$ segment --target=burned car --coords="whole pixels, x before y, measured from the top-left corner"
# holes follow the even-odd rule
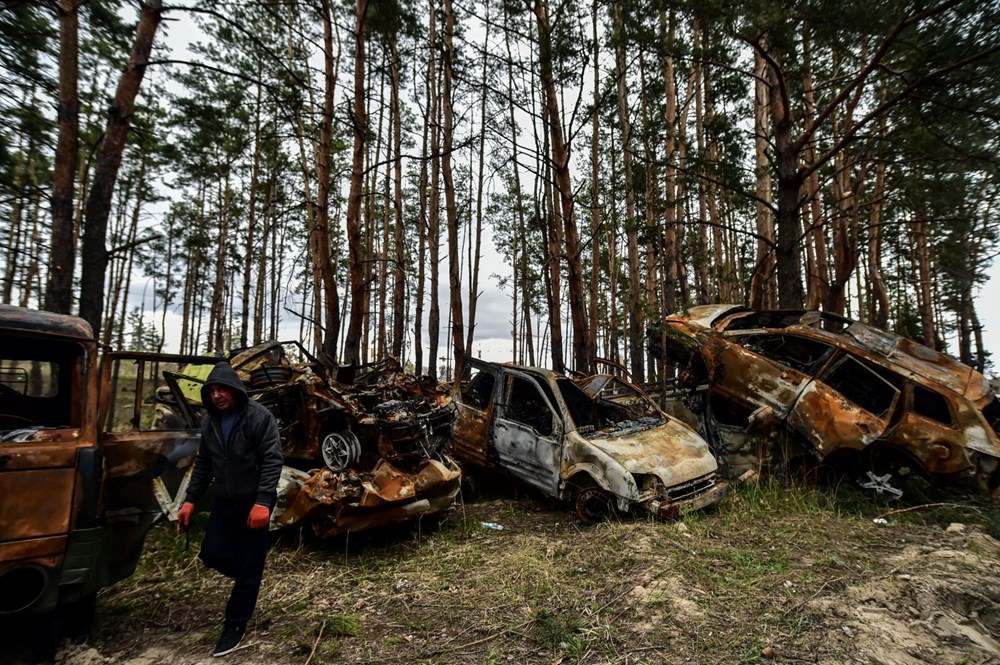
[[[837,315],[815,311],[756,311],[733,304],[693,307],[686,316],[668,316],[654,338],[667,340],[661,351],[681,368],[681,381],[690,389],[705,386],[693,402],[709,442],[736,475],[752,466],[779,472],[803,466],[842,471],[867,490],[899,498],[908,477],[975,487],[995,496],[1000,492],[1000,404],[983,375],[946,355],[904,338]]]
[[[273,413],[278,422],[286,465],[279,491],[279,502],[272,516],[272,529],[308,524],[316,535],[326,537],[440,513],[451,506],[460,489],[460,473],[455,463],[444,454],[455,412],[447,388],[433,381],[406,374],[393,357],[360,369],[362,373],[351,377],[319,362],[297,342],[267,342],[230,354],[229,360],[253,399]],[[201,361],[176,370],[163,371],[163,385],[156,390],[159,423],[177,422],[195,426],[203,413],[199,391],[212,367]]]
[[[590,393],[570,378],[548,370],[491,363],[469,359],[474,375],[456,396],[457,417],[453,429],[453,452],[457,458],[480,469],[498,470],[558,500],[572,504],[581,520],[594,521],[619,512],[634,511],[660,518],[672,518],[685,511],[707,506],[723,498],[728,487],[717,475],[717,463],[703,439],[684,423],[664,415],[638,388],[619,378],[601,377],[583,383]]]

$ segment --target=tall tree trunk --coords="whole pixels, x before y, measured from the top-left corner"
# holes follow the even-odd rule
[[[428,160],[429,148],[428,143],[431,124],[435,121],[431,108],[433,104],[431,92],[430,72],[424,79],[426,99],[422,136],[419,188],[417,287],[415,298],[414,331],[414,355],[415,371],[417,375],[423,374],[423,343],[422,334],[425,291],[425,283],[428,230],[428,199],[427,195],[428,181]],[[428,71],[433,60],[433,43],[428,47]],[[433,11],[431,11],[429,20],[433,21]]]
[[[563,133],[553,71],[550,21],[548,11],[548,0],[534,0],[533,8],[537,24],[539,71],[544,103],[547,109],[554,182],[559,197],[558,205],[554,206],[555,217],[554,223],[562,225],[567,266],[567,281],[571,319],[573,327],[573,353],[574,369],[585,371],[593,364],[587,353],[587,314],[585,301],[578,229],[575,217],[573,193],[569,167],[570,152]]]
[[[677,200],[676,191],[677,157],[676,153],[677,111],[677,94],[675,80],[673,52],[675,48],[676,20],[674,10],[670,12],[669,25],[664,1],[660,8],[660,28],[662,35],[662,48],[663,74],[665,85],[665,143],[664,147],[665,175],[665,194],[664,209],[662,297],[664,312],[668,314],[676,311],[677,271],[678,256],[676,236],[676,218]]]
[[[389,39],[391,66],[391,93],[390,97],[393,152],[394,184],[393,209],[394,213],[393,236],[394,257],[393,264],[394,269],[393,282],[393,321],[391,354],[402,361],[405,326],[405,255],[403,217],[402,162],[401,128],[402,122],[399,99],[400,79],[400,62],[397,44],[397,35],[393,32]]]
[[[638,250],[638,222],[636,218],[633,176],[631,127],[627,94],[625,65],[626,61],[624,27],[620,5],[614,4],[613,10],[616,38],[616,68],[615,73],[617,84],[619,118],[622,131],[622,155],[625,187],[627,256],[629,280],[628,315],[628,338],[630,365],[630,370],[633,381],[640,383],[644,381],[643,353],[641,353],[643,336],[642,299],[639,281],[640,268]]]
[[[490,6],[487,2],[485,21],[485,35],[483,39],[482,84],[480,100],[480,131],[478,143],[478,164],[477,171],[476,204],[473,257],[470,268],[469,279],[469,315],[466,348],[466,355],[471,357],[476,324],[479,293],[479,278],[481,254],[483,210],[483,193],[485,177],[484,170],[485,153],[487,84],[489,72],[488,65],[488,53],[490,30]]]
[[[168,310],[173,301],[172,292],[172,278],[174,255],[174,226],[176,219],[176,211],[172,206],[167,217],[167,241],[164,271],[164,280],[162,304],[163,308],[160,324],[160,333],[157,348],[157,353],[162,353],[166,338],[166,322]]]
[[[782,309],[796,309],[802,306],[804,299],[801,277],[800,246],[800,199],[803,178],[798,169],[797,151],[792,137],[793,125],[791,111],[780,74],[777,68],[782,54],[776,45],[758,42],[757,47],[768,62],[767,79],[778,184],[778,202],[776,218],[777,247],[776,252],[776,268],[778,283],[778,307]]]
[[[337,76],[341,42],[337,38],[337,53],[334,55],[333,24],[329,0],[321,0],[320,7],[323,30],[324,94],[316,168],[317,188],[316,221],[313,248],[313,269],[319,273],[324,309],[324,332],[322,340],[322,351],[327,360],[335,363],[338,357],[337,344],[341,324],[339,300],[330,234],[329,213],[329,194],[331,186],[331,158],[332,125],[334,109],[334,96],[337,85]]]
[[[932,348],[937,348],[931,287],[931,263],[926,216],[925,205],[921,200],[918,204],[912,224],[912,232],[914,243],[918,282],[917,286],[918,306],[922,330],[923,343]]]
[[[101,323],[104,286],[108,256],[105,244],[108,217],[114,188],[134,107],[134,102],[148,62],[156,30],[161,18],[162,0],[143,0],[138,24],[130,58],[121,77],[109,113],[108,123],[98,153],[95,172],[86,207],[81,263],[82,268],[80,304],[80,314],[96,331]]]
[[[697,303],[700,305],[709,304],[711,296],[711,285],[709,271],[709,258],[707,234],[708,229],[707,192],[707,182],[704,164],[707,160],[705,144],[704,95],[703,81],[705,64],[703,64],[704,54],[700,52],[702,48],[702,31],[698,20],[692,20],[693,46],[697,59],[692,77],[695,87],[695,127],[698,164],[697,194],[698,212],[697,238],[693,260]]]
[[[769,112],[767,87],[765,79],[766,73],[766,64],[762,55],[756,49],[754,53],[755,71],[755,153],[756,187],[755,219],[756,227],[756,259],[750,289],[750,307],[757,309],[773,309],[776,303],[777,285],[775,278],[774,243],[774,224],[771,200],[771,172],[766,152],[768,144],[769,128],[768,116]]]
[[[599,301],[600,276],[601,272],[600,235],[601,210],[600,201],[601,188],[600,173],[600,140],[599,111],[601,96],[599,57],[600,53],[600,43],[598,37],[598,1],[594,0],[591,11],[591,32],[593,52],[593,102],[591,156],[591,224],[590,233],[591,255],[591,269],[588,334],[587,339],[587,355],[591,365],[587,369],[588,373],[597,373],[596,359],[598,355]]]
[[[215,280],[212,292],[208,345],[208,350],[220,352],[225,350],[224,344],[225,324],[224,300],[228,266],[226,261],[229,241],[230,207],[231,192],[230,183],[230,175],[227,170],[225,178],[220,184],[219,207],[219,224],[215,271]]]
[[[255,89],[253,140],[253,151],[248,199],[247,226],[244,242],[241,299],[240,328],[239,346],[246,348],[249,344],[251,278],[257,230],[257,206],[260,174],[261,154],[261,101],[262,85],[258,83]]]
[[[875,327],[884,329],[888,326],[889,306],[889,296],[882,273],[882,241],[883,235],[882,214],[885,196],[885,178],[886,166],[885,162],[880,160],[876,165],[876,175],[870,215],[870,226],[868,236],[868,270],[869,284],[872,294],[870,312],[870,320]]]
[[[443,88],[442,95],[444,120],[443,143],[443,176],[447,211],[452,338],[454,350],[454,381],[457,386],[464,372],[466,360],[459,247],[458,246],[458,219],[451,161],[454,128],[453,107],[453,76],[455,57],[453,46],[455,22],[451,0],[444,0],[445,16],[445,26],[443,44]]]
[[[437,379],[437,368],[440,326],[439,281],[440,255],[440,189],[439,185],[441,150],[440,127],[441,101],[438,94],[436,53],[438,48],[436,29],[436,0],[429,0],[429,41],[430,45],[427,76],[430,84],[431,104],[431,167],[429,201],[428,230],[430,282],[430,301],[428,315],[428,374],[433,378]]]
[[[78,86],[79,64],[78,41],[78,0],[58,0],[57,7],[60,29],[59,70],[59,101],[57,114],[59,131],[53,170],[53,184],[51,204],[51,228],[50,263],[45,298],[45,307],[50,311],[66,314],[70,313],[73,292],[72,285],[75,261],[75,244],[73,240],[74,200],[74,171],[78,154],[79,132],[79,107]]]
[[[350,284],[351,306],[347,337],[345,342],[344,363],[349,366],[357,365],[361,356],[360,348],[365,309],[366,291],[361,230],[361,212],[367,125],[365,105],[365,16],[368,0],[356,0],[354,42],[354,92],[352,126],[354,138],[352,158],[352,171],[346,218],[348,246],[348,269]]]
[[[803,182],[803,194],[809,205],[802,210],[802,216],[806,262],[805,280],[806,284],[806,309],[818,309],[828,301],[830,288],[830,269],[827,251],[826,224],[821,205],[821,194],[818,171],[814,170]],[[811,124],[816,116],[815,89],[812,72],[812,53],[809,24],[804,22],[802,30],[802,45],[804,72],[803,79],[804,112],[806,122]],[[804,158],[807,164],[813,164],[817,158],[816,140],[810,140],[804,147]]]
[[[10,208],[10,222],[8,228],[1,302],[6,305],[11,303],[25,235],[23,228],[27,225],[23,222],[25,203],[25,181],[30,178],[35,166],[35,154],[32,140],[28,139],[28,149],[24,150],[23,135],[14,157],[13,174],[13,195]]]

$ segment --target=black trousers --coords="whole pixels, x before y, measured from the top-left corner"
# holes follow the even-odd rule
[[[250,529],[246,524],[252,505],[237,506],[216,502],[212,509],[199,556],[205,565],[234,580],[234,584],[225,612],[226,625],[246,624],[252,616],[258,596],[269,544],[268,529]]]

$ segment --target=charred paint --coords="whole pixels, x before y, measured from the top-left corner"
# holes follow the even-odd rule
[[[279,525],[283,528],[307,523],[316,536],[327,538],[341,534],[408,520],[445,510],[452,505],[460,487],[460,471],[449,458],[439,460],[422,460],[407,471],[382,459],[372,471],[360,472],[350,469],[337,473],[327,469],[319,470],[305,481],[279,520]]]

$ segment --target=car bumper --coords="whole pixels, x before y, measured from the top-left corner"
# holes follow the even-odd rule
[[[729,487],[726,482],[720,481],[703,493],[685,500],[674,502],[670,502],[666,500],[652,500],[646,504],[649,514],[657,519],[672,520],[685,513],[700,509],[718,502],[728,494]]]

